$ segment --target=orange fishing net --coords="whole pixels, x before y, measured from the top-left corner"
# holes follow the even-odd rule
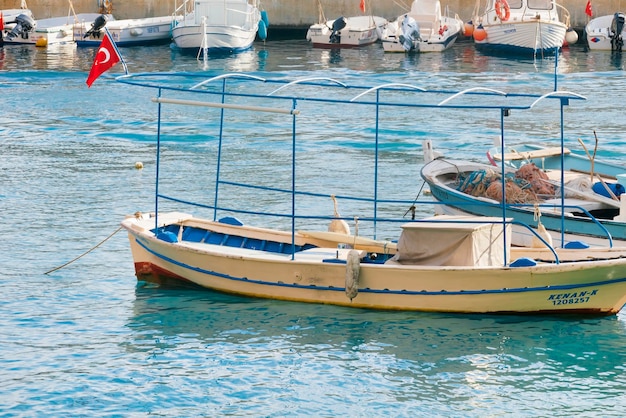
[[[548,176],[540,169],[536,165],[531,163],[523,166],[516,171],[514,175],[510,174],[506,175],[505,189],[506,203],[537,203],[540,197],[551,197],[555,195],[555,188],[549,181]],[[501,176],[493,170],[480,170],[469,173],[464,177],[460,183],[459,190],[467,194],[477,197],[486,197],[502,202],[502,187]]]
[[[513,180],[507,179],[505,187],[506,203],[532,203],[537,201],[537,197],[531,189],[524,189],[517,184]],[[491,183],[485,192],[484,196],[502,202],[502,184],[499,180]]]
[[[492,182],[499,180],[499,175],[492,170],[478,170],[470,173],[461,183],[459,190],[467,194],[477,197],[485,195],[486,190]]]
[[[553,185],[549,183],[549,179],[547,175],[533,163],[525,164],[516,171],[515,176],[517,178],[523,179],[529,183],[533,192],[538,195],[554,196],[555,192]]]

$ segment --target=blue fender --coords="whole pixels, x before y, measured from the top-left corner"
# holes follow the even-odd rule
[[[258,35],[261,40],[265,40],[267,37],[267,26],[264,20],[260,20],[258,26]]]
[[[265,23],[265,27],[268,28],[269,28],[270,25],[268,17],[266,10],[263,10],[259,13],[261,13],[261,20]]]

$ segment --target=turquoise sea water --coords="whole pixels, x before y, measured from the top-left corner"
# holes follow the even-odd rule
[[[74,263],[48,274],[43,274],[86,252],[114,232],[125,215],[152,209],[155,106],[148,101],[154,93],[119,84],[107,73],[88,90],[84,83],[93,58],[93,50],[63,46],[46,50],[21,47],[0,48],[0,91],[4,97],[0,121],[0,212],[4,220],[0,243],[0,416],[409,416],[623,416],[626,405],[626,313],[604,318],[457,315],[366,311],[334,307],[241,298],[200,291],[164,289],[137,286],[126,236],[120,232]],[[414,56],[384,55],[378,45],[361,50],[320,51],[299,40],[262,43],[240,56],[215,58],[203,63],[171,51],[167,46],[121,49],[131,72],[148,71],[242,71],[291,77],[321,76],[374,85],[391,82],[456,89],[482,86],[512,92],[548,92],[554,88],[554,59],[518,60],[480,55],[466,42],[443,54]],[[589,99],[565,109],[568,147],[579,149],[577,137],[592,145],[595,131],[599,139],[598,156],[620,162],[625,158],[624,106],[626,82],[622,58],[574,46],[560,55],[556,88],[580,93]],[[441,119],[409,120],[399,113],[394,138],[384,157],[397,165],[397,172],[389,173],[396,190],[408,190],[410,200],[421,185],[415,169],[406,170],[420,158],[415,148],[424,137],[432,137],[436,148],[448,155],[482,159],[499,127],[468,111],[464,127]],[[199,120],[192,126],[180,125],[187,139],[166,145],[184,164],[176,175],[180,183],[201,177],[199,157],[212,149],[202,130],[211,122]],[[329,156],[327,168],[353,174],[359,170],[359,141],[327,135],[320,147]],[[558,134],[557,113],[538,110],[512,120],[520,141]],[[330,115],[324,129],[361,115]],[[144,162],[144,170],[133,168],[136,161]]]

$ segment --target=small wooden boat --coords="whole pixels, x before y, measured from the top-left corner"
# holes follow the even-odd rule
[[[519,168],[506,167],[504,175],[506,179],[506,193],[502,192],[502,175],[499,167],[486,164],[440,158],[425,165],[422,170],[422,177],[429,186],[433,197],[444,204],[438,207],[439,213],[452,215],[467,214],[487,216],[497,216],[505,211],[507,215],[525,224],[539,229],[539,221],[551,234],[551,238],[555,245],[565,247],[582,243],[587,246],[597,247],[626,246],[626,217],[619,196],[624,187],[613,179],[595,174],[593,183],[589,174],[557,169],[544,169],[532,163],[523,165]],[[532,245],[534,237],[526,228],[516,228],[514,245]],[[502,196],[507,194],[506,203],[503,208]],[[563,184],[564,198],[560,197]]]
[[[510,246],[511,220],[498,214],[492,217],[440,217],[408,220],[401,216],[381,216],[382,205],[388,215],[395,206],[406,212],[407,205],[426,203],[382,198],[384,165],[379,154],[382,122],[402,110],[403,117],[412,112],[422,115],[428,109],[437,113],[457,106],[436,98],[450,96],[450,92],[419,90],[406,85],[356,86],[338,80],[266,78],[244,74],[222,74],[209,78],[201,74],[147,74],[118,76],[118,81],[154,90],[158,106],[155,209],[128,216],[121,223],[128,233],[137,280],[163,284],[182,284],[245,296],[373,309],[476,313],[578,313],[602,315],[616,314],[626,302],[626,259],[620,258],[624,253],[596,250],[594,260],[579,256],[574,263],[560,258],[559,251],[545,244],[553,259],[542,261],[529,258],[533,249],[515,250]],[[327,159],[324,152],[310,152],[310,131],[300,129],[300,123],[323,121],[323,113],[346,114],[353,108],[359,109],[358,126],[366,124],[371,143],[359,146],[359,158],[363,159],[362,185],[373,184],[374,191],[363,194],[365,187],[347,184],[343,170],[311,172],[316,156]],[[203,117],[218,121],[210,134],[216,152],[203,152],[201,159],[209,174],[192,182],[173,181],[166,172],[169,167],[179,176],[183,162],[174,161],[175,153],[160,154],[162,136],[173,142],[176,136],[169,118],[181,124],[181,116],[191,118],[201,109]],[[480,109],[528,109],[528,105],[516,105],[510,101],[493,106],[487,95],[471,102]],[[196,211],[208,211],[209,216],[197,217],[185,212],[161,211],[161,205],[194,207]],[[198,185],[202,201],[194,202],[191,185],[211,178],[214,188]],[[338,201],[355,203],[350,217],[339,216]],[[376,232],[385,226],[398,240],[379,240]],[[335,126],[337,136],[354,134],[354,126]],[[575,101],[577,96],[561,92],[546,96],[545,101],[567,97]],[[332,201],[334,206],[332,216],[318,212]],[[256,158],[258,140],[262,141],[262,160]],[[339,190],[338,195],[323,193],[324,186]],[[241,222],[239,216],[254,220],[254,224]],[[365,180],[365,172],[374,174],[372,179]]]
[[[622,52],[624,38],[626,38],[626,14],[617,12],[612,15],[608,15],[597,17],[589,21],[585,28],[586,39],[590,50],[605,50],[618,52]]]
[[[529,0],[486,0],[484,7],[480,9],[481,0],[477,0],[475,10],[481,10],[480,14],[476,14],[472,19],[474,44],[478,50],[490,53],[496,53],[527,56],[534,56],[553,55],[559,51],[566,41],[570,43],[575,43],[578,37],[575,31],[571,30],[569,12],[554,0],[533,1]]]
[[[451,47],[462,33],[465,24],[458,16],[442,15],[440,0],[414,0],[410,10],[385,26],[381,38],[384,52],[441,52]]]

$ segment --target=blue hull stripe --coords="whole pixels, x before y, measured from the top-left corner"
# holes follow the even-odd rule
[[[528,288],[513,288],[501,289],[454,291],[424,291],[388,290],[389,289],[375,290],[367,288],[359,289],[360,293],[394,294],[403,295],[439,296],[499,294],[533,292],[550,290],[552,291],[569,290],[582,287],[591,287],[602,286],[624,282],[626,278],[609,280],[590,283],[552,286],[548,286]],[[269,286],[286,287],[313,290],[335,291],[344,292],[346,288],[340,287],[333,287],[310,285],[304,285],[269,282],[258,280],[251,280],[244,277],[236,277],[225,274],[188,265],[172,259],[154,251],[135,238],[136,242],[147,251],[160,259],[187,269],[209,275],[230,280]]]

